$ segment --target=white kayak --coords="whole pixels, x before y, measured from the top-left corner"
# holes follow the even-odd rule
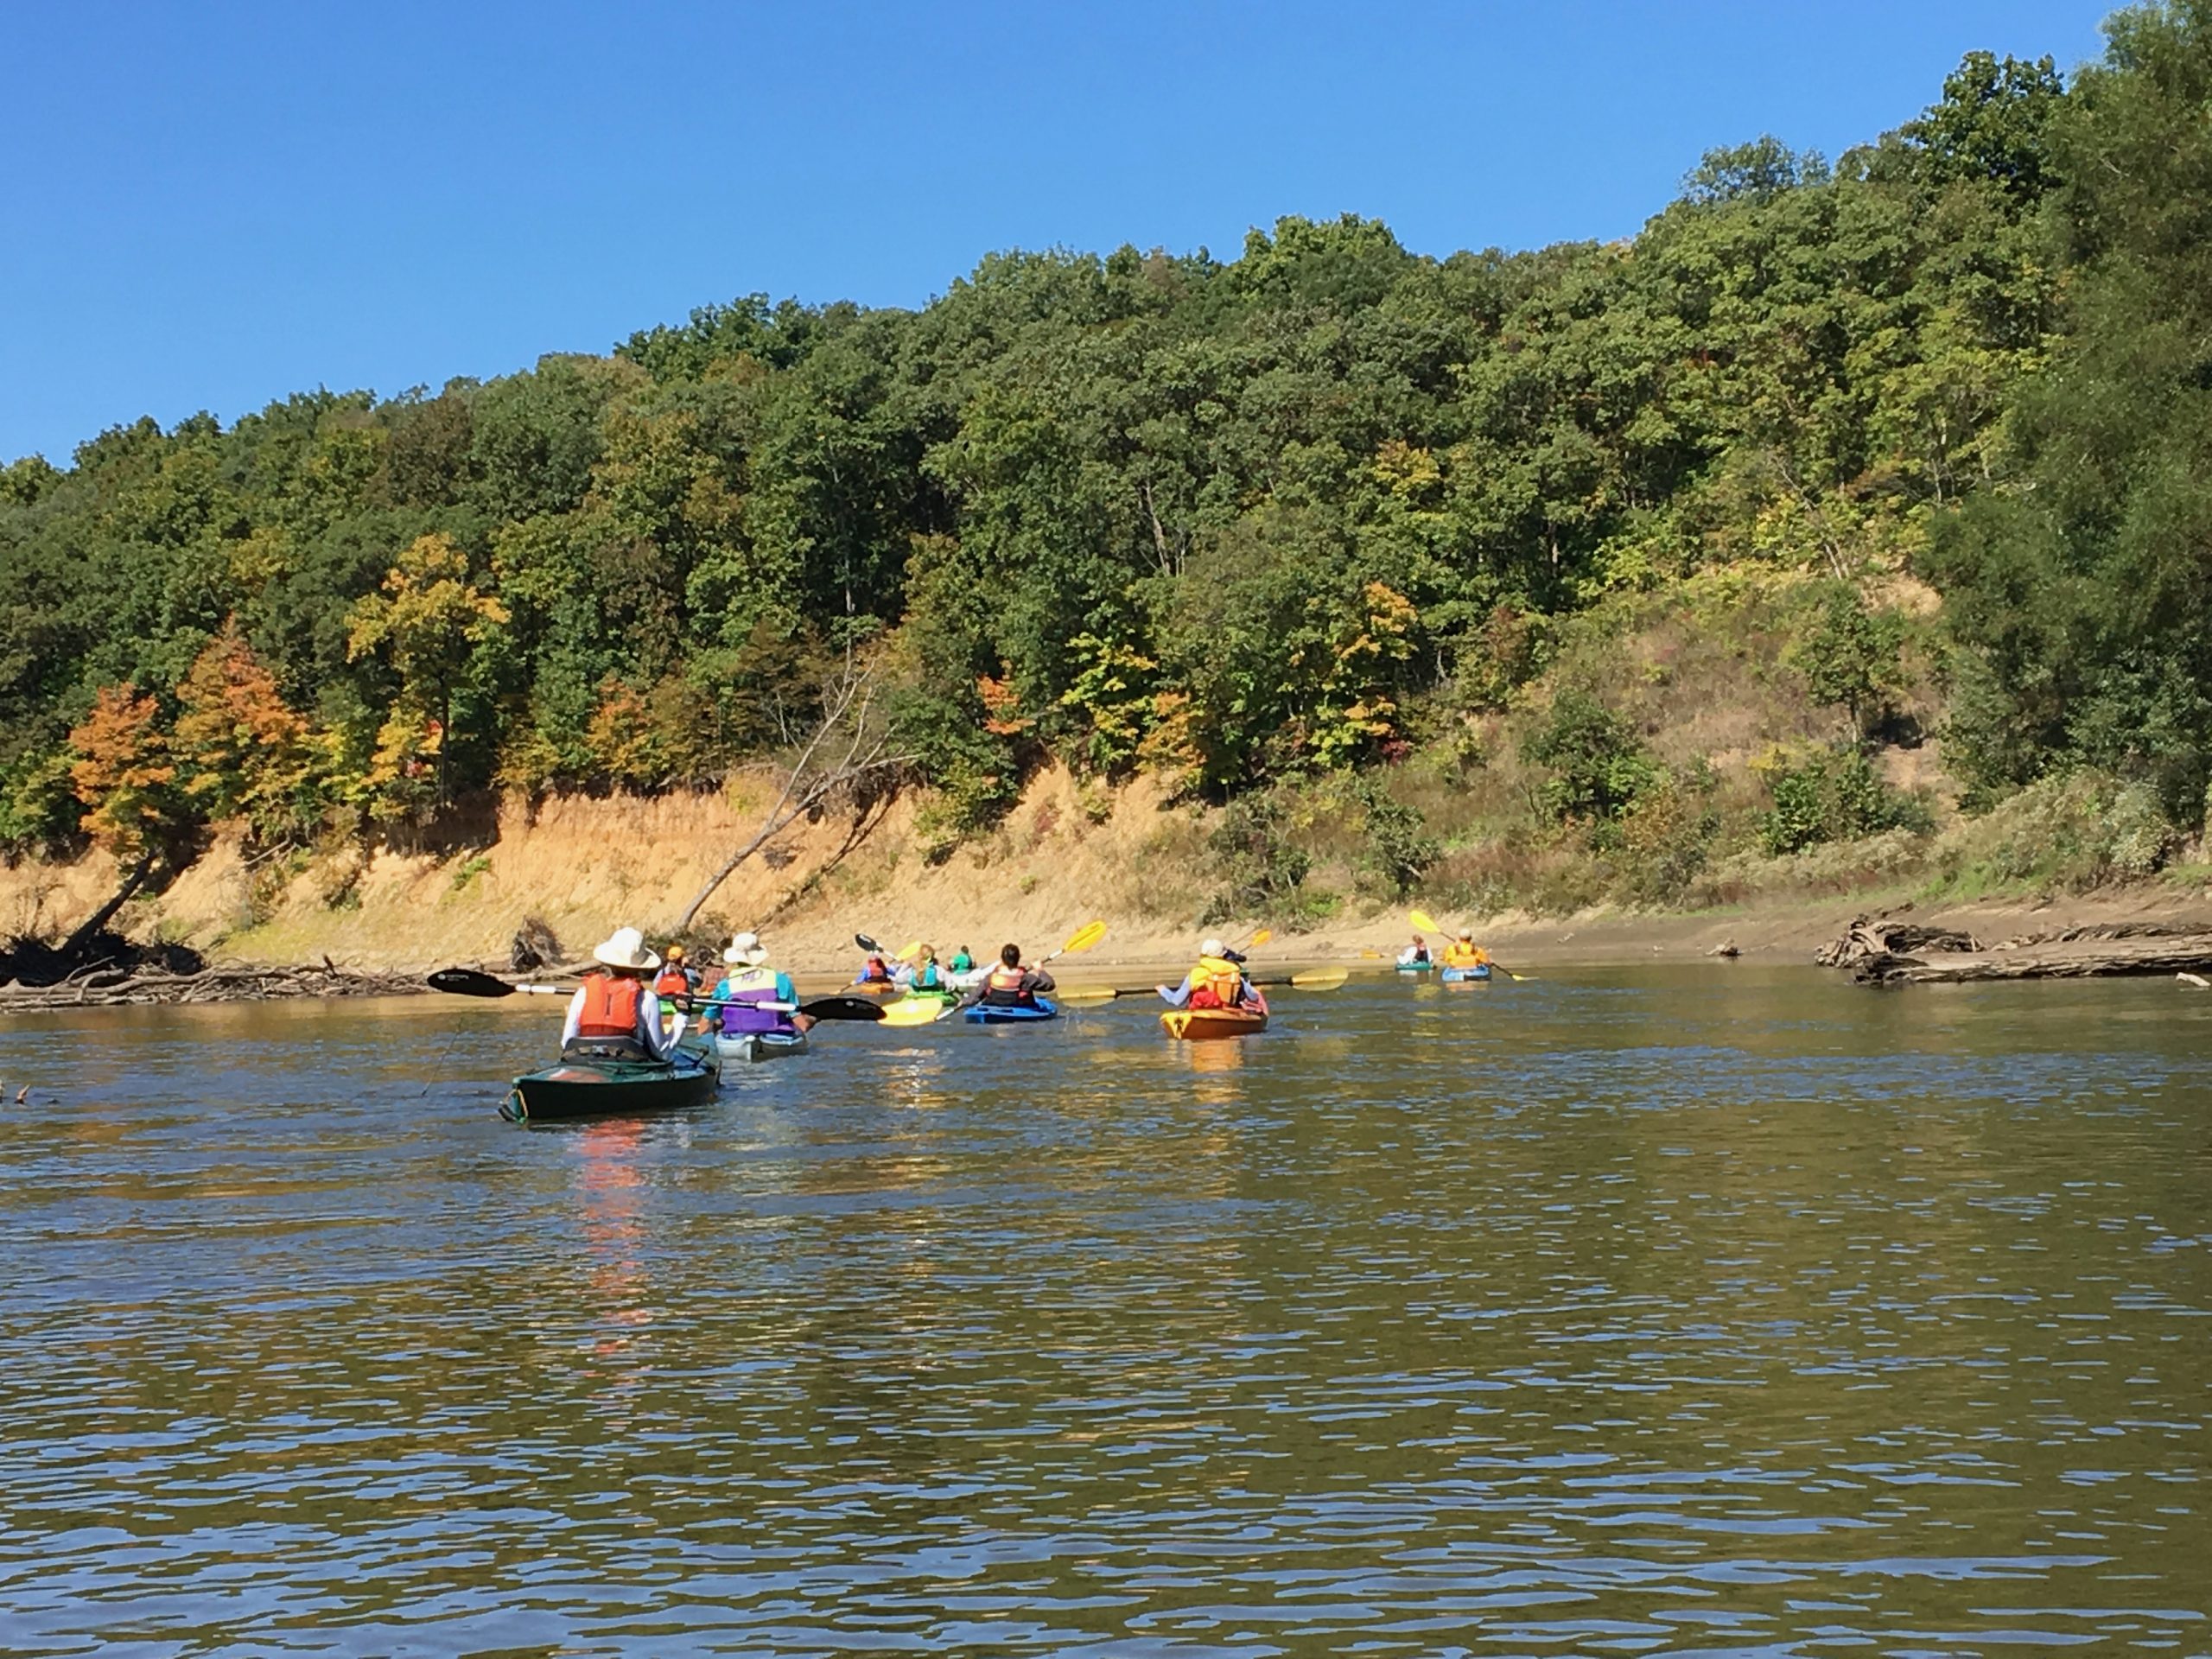
[[[717,1033],[714,1039],[714,1047],[721,1060],[754,1063],[805,1052],[808,1044],[805,1033]]]

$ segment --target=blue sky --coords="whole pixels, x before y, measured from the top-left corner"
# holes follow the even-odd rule
[[[1968,48],[2078,62],[2097,54],[2104,4],[2056,0],[1900,0],[1449,4],[1192,3],[721,4],[92,3],[11,8],[0,64],[0,155],[9,158],[6,251],[0,253],[0,460],[41,450],[58,463],[99,429],[149,413],[166,424],[205,408],[228,420],[296,389],[371,387],[381,393],[518,369],[549,350],[604,350],[633,329],[743,292],[918,305],[995,248],[1159,246],[1233,257],[1247,228],[1287,213],[1375,215],[1422,252],[1628,234],[1664,204],[1702,150],[1766,132],[1834,154],[1916,113]]]

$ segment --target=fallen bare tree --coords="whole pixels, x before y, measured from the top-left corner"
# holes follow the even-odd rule
[[[1961,931],[1938,927],[1860,919],[1815,957],[1819,963],[1850,969],[1858,982],[1868,984],[1963,982],[2037,978],[2169,975],[2212,971],[2212,923],[2137,923],[2073,926],[1985,946]]]
[[[786,768],[779,792],[752,836],[730,854],[699,889],[670,931],[672,937],[688,936],[707,901],[741,866],[798,819],[816,815],[842,798],[866,805],[912,758],[899,751],[880,704],[881,687],[873,666],[850,657],[827,688],[820,716],[812,732]]]
[[[11,981],[0,985],[0,1012],[27,1012],[62,1008],[419,994],[427,988],[419,974],[366,971],[340,967],[326,959],[322,963],[296,968],[225,966],[182,974],[156,969],[98,968],[83,970],[52,985],[26,986]]]

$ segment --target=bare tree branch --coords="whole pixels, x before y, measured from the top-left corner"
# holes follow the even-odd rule
[[[860,665],[849,655],[844,671],[830,690],[816,727],[785,774],[780,791],[753,835],[722,862],[692,899],[672,931],[687,933],[710,898],[741,865],[793,822],[817,810],[840,792],[908,765],[912,757],[894,751],[890,728],[874,716],[877,687],[873,669]]]

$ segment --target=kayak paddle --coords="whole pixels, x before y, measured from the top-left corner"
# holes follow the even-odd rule
[[[1327,968],[1309,970],[1287,976],[1254,979],[1251,982],[1259,988],[1282,987],[1312,990],[1325,990],[1337,988],[1346,983],[1350,976],[1349,970],[1342,968]]]
[[[518,994],[573,995],[575,987],[509,982],[475,969],[448,968],[429,974],[425,982],[434,989],[448,994],[495,999]],[[868,999],[854,996],[831,996],[799,1005],[766,1005],[777,1011],[801,1013],[818,1020],[875,1021],[883,1019],[883,1007]],[[724,1001],[704,1000],[695,1002],[695,1012],[731,1006]]]

